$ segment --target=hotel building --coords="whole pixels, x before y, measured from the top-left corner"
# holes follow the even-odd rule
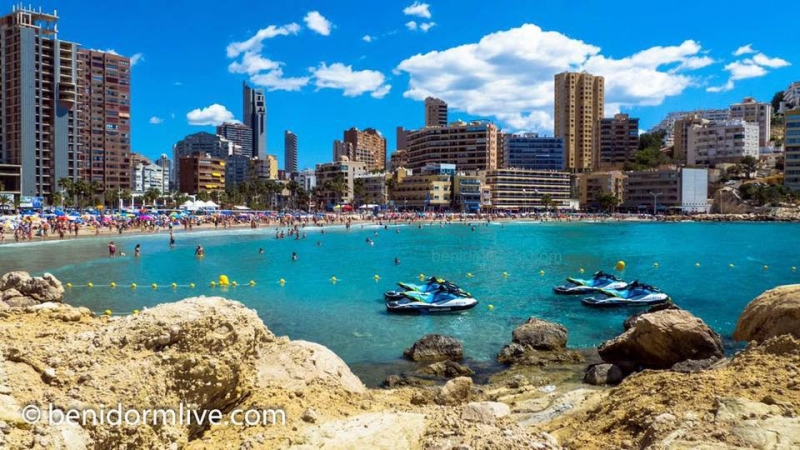
[[[487,121],[474,121],[469,123],[463,122],[455,122],[445,127],[428,127],[410,132],[408,136],[407,154],[408,168],[416,170],[421,169],[430,163],[454,164],[459,171],[491,170],[498,168],[498,131],[495,125]]]
[[[586,73],[565,72],[555,75],[554,115],[555,123],[555,136],[563,139],[565,148],[565,166],[567,170],[574,172],[585,172],[593,170],[594,160],[594,149],[597,144],[600,120],[604,117],[604,78]]]

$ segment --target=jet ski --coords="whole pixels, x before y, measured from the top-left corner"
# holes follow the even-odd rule
[[[444,279],[435,277],[431,277],[426,284],[419,285],[415,284],[399,282],[397,283],[401,290],[389,291],[384,294],[384,298],[388,301],[393,300],[399,300],[405,298],[404,294],[407,292],[414,292],[429,293],[443,290],[464,297],[471,297],[469,293],[453,283]]]
[[[444,313],[461,311],[473,308],[478,304],[478,301],[468,296],[461,296],[444,288],[436,291],[427,293],[411,291],[405,291],[400,299],[386,301],[386,308],[389,313],[408,314],[423,314]]]
[[[658,288],[637,281],[636,280],[623,289],[616,290],[612,289],[598,289],[598,295],[581,299],[582,303],[588,306],[602,307],[607,306],[650,306],[665,303],[672,300],[666,293],[661,292]]]
[[[628,283],[613,275],[599,271],[595,273],[591,279],[581,279],[569,277],[567,279],[568,284],[554,287],[553,289],[556,294],[569,295],[589,294],[595,292],[599,289],[608,289],[615,290],[627,288]]]

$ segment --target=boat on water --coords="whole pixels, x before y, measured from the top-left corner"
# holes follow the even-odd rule
[[[402,314],[430,314],[455,312],[467,310],[475,307],[478,303],[477,299],[467,296],[463,296],[445,289],[441,289],[434,292],[425,292],[405,291],[401,298],[387,301],[386,306],[388,312]]]
[[[385,301],[405,299],[405,293],[409,292],[430,293],[442,291],[449,292],[462,297],[471,297],[470,293],[451,282],[442,278],[438,278],[434,276],[429,278],[425,284],[415,284],[400,282],[397,283],[400,288],[399,290],[387,291],[384,295]]]
[[[590,279],[584,279],[568,277],[566,284],[552,288],[556,294],[567,295],[580,295],[593,293],[601,289],[621,290],[627,287],[628,283],[614,275],[606,273],[602,271],[598,271]]]
[[[585,298],[581,300],[584,305],[595,307],[643,306],[650,306],[669,302],[671,299],[667,294],[652,286],[634,281],[622,289],[598,289],[596,295]]]

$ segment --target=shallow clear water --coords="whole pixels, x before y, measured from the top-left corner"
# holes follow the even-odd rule
[[[778,285],[800,282],[800,273],[790,269],[800,265],[800,224],[634,223],[508,223],[477,226],[474,232],[464,224],[389,227],[388,232],[376,226],[354,227],[350,232],[329,226],[323,235],[318,228],[307,228],[307,240],[275,239],[275,227],[224,232],[200,231],[188,234],[176,233],[177,246],[170,250],[166,234],[112,238],[127,258],[107,258],[107,240],[94,239],[0,246],[0,273],[22,269],[38,274],[48,270],[64,282],[83,285],[91,281],[96,287],[72,287],[67,294],[67,301],[100,312],[107,309],[120,313],[196,295],[220,295],[240,301],[256,310],[269,328],[277,334],[318,342],[334,350],[348,363],[358,365],[393,361],[420,336],[433,332],[453,335],[463,340],[467,356],[475,360],[491,360],[518,325],[532,315],[567,326],[570,347],[591,347],[620,333],[623,321],[634,309],[597,310],[582,306],[578,297],[554,296],[550,288],[585,267],[585,276],[599,269],[610,271],[619,259],[628,263],[623,277],[655,284],[671,295],[677,304],[691,311],[725,336],[730,335],[744,306],[761,292]],[[453,279],[482,302],[476,309],[452,316],[395,316],[386,314],[381,295],[398,281],[416,282],[420,273]],[[222,273],[243,285],[235,288],[211,288],[208,284]],[[198,260],[192,255],[197,244],[203,244],[207,257]],[[142,258],[131,258],[135,244],[142,244]],[[172,282],[196,287],[169,288]],[[132,281],[140,286],[135,291],[127,287]],[[298,261],[291,261],[291,252],[298,252]],[[374,247],[365,243],[367,236],[375,241]],[[120,286],[114,289],[107,286],[112,280]],[[255,288],[245,285],[251,280],[257,281]]]

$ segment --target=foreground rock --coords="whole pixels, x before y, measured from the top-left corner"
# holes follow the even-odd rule
[[[468,367],[452,361],[448,360],[446,361],[439,361],[423,368],[417,371],[418,374],[443,378],[453,378],[461,376],[470,376],[474,374],[474,371]]]
[[[624,373],[620,367],[612,364],[597,364],[589,367],[584,378],[584,382],[593,385],[615,385],[621,382],[624,377]]]
[[[724,355],[721,338],[701,320],[684,310],[663,310],[639,316],[632,322],[631,327],[621,335],[602,344],[597,350],[604,362],[621,366],[629,371],[640,368],[667,369],[678,363],[688,360],[702,360],[710,358],[720,358]]]
[[[794,284],[780,287],[767,291],[748,304],[738,321],[736,329],[733,335],[734,339],[741,341],[753,341],[762,342],[772,337],[786,334],[790,334],[796,337],[800,337],[800,284]]]
[[[540,366],[555,363],[574,363],[579,362],[583,359],[578,353],[566,350],[568,332],[562,325],[541,320],[532,316],[523,324],[517,327],[512,333],[512,342],[503,348],[497,357],[498,362],[508,365],[527,365]]]
[[[459,361],[463,359],[463,344],[455,338],[450,336],[435,334],[429,334],[418,340],[409,348],[404,351],[404,356],[409,359],[415,361],[433,361],[448,360]]]
[[[0,302],[4,303],[6,307],[26,307],[49,302],[63,302],[65,290],[60,281],[56,279],[53,275],[46,273],[41,277],[32,277],[29,273],[21,271],[7,273],[0,278]]]

